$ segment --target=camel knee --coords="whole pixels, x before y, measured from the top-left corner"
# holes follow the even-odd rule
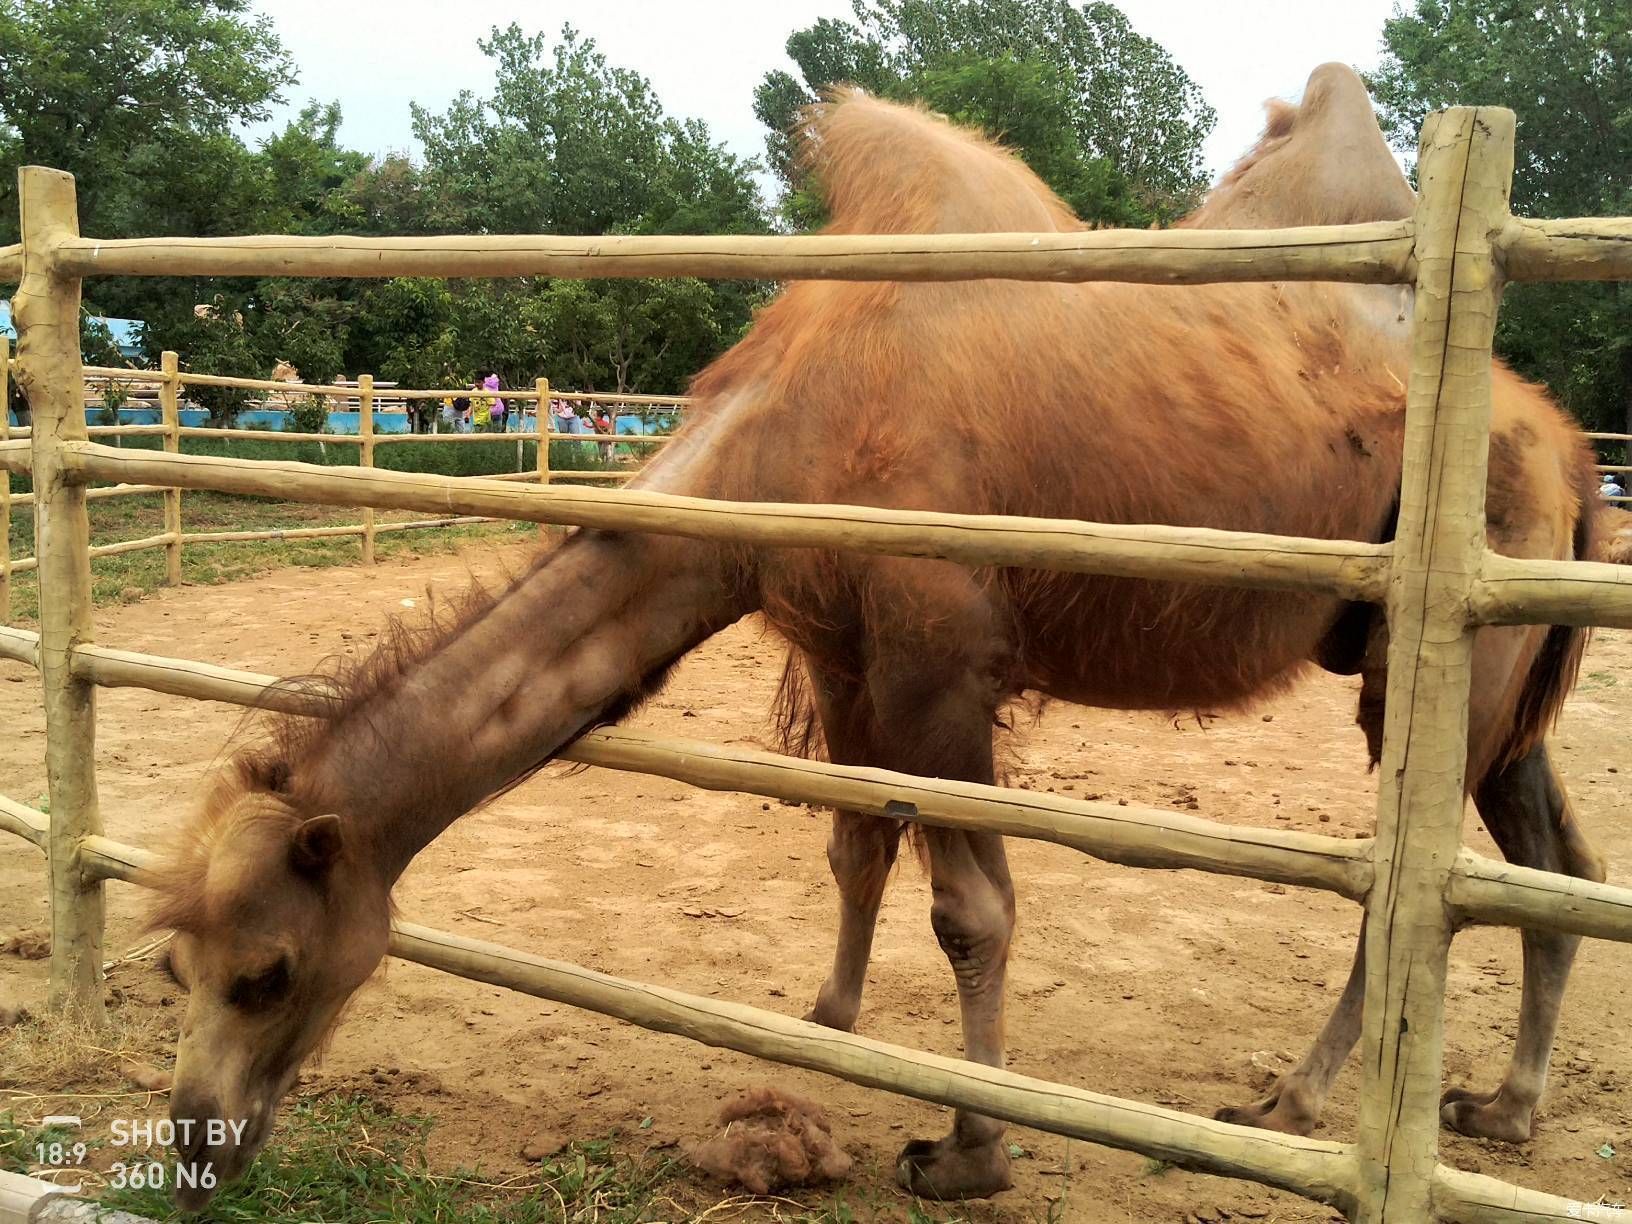
[[[937,887],[931,909],[931,925],[940,946],[952,966],[960,991],[966,994],[978,995],[1001,984],[1014,926],[1012,895],[984,880],[983,887],[949,889]]]

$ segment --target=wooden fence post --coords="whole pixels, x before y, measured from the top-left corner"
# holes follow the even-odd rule
[[[374,465],[374,425],[373,418],[374,396],[372,375],[366,373],[358,375],[359,428],[362,441],[360,447],[360,466],[371,469]],[[366,565],[374,564],[375,557],[376,510],[371,505],[363,510],[362,563]]]
[[[53,1009],[76,1009],[95,1021],[101,1018],[102,986],[103,888],[100,880],[82,871],[81,842],[102,832],[96,787],[94,686],[73,674],[72,655],[77,646],[90,640],[92,604],[88,520],[84,485],[66,479],[61,444],[87,439],[79,332],[80,280],[59,273],[57,244],[79,236],[75,183],[71,174],[27,165],[18,171],[24,273],[15,301],[20,383],[32,407],[32,448],[40,608],[40,660],[47,734],[46,755],[50,808],[48,844],[52,932],[49,997]]]
[[[180,444],[179,400],[180,396],[179,357],[175,351],[166,350],[161,353],[161,380],[160,389],[161,421],[167,431],[163,438],[164,451],[179,454]],[[166,546],[166,580],[169,585],[180,585],[182,577],[181,489],[171,488],[164,492],[164,531],[170,538]]]
[[[12,555],[10,543],[11,519],[11,473],[0,473],[0,624],[10,624],[12,607]],[[10,342],[8,337],[0,335],[0,440],[10,439]]]
[[[1418,166],[1421,191],[1416,217],[1417,282],[1400,511],[1387,604],[1390,635],[1387,702],[1375,856],[1375,880],[1367,903],[1367,986],[1362,1035],[1363,1082],[1358,1141],[1360,1222],[1414,1224],[1434,1218],[1429,1191],[1438,1159],[1445,976],[1452,930],[1447,898],[1450,871],[1461,844],[1469,689],[1474,637],[1468,606],[1485,546],[1485,491],[1491,405],[1491,347],[1502,281],[1490,240],[1507,219],[1513,161],[1514,114],[1500,108],[1453,108],[1429,117],[1423,126]]]
[[[538,477],[540,485],[548,485],[550,480],[549,440],[548,435],[553,423],[553,416],[549,408],[550,385],[548,379],[540,377],[535,380],[535,388],[539,397],[536,419],[536,429],[540,436],[538,445],[537,464]]]
[[[547,487],[551,482],[549,433],[553,426],[553,414],[549,408],[550,386],[548,378],[539,377],[535,381],[535,389],[539,397],[536,418],[536,428],[539,435],[536,463],[539,483]],[[547,524],[540,524],[538,531],[539,540],[546,542],[560,534],[560,529]]]

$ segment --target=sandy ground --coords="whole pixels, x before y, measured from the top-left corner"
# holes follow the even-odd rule
[[[397,893],[404,917],[612,972],[799,1015],[809,1004],[829,965],[836,908],[825,861],[826,813],[634,775],[552,771],[456,825],[414,864]],[[1126,870],[1040,843],[1011,844],[1022,918],[1010,983],[1010,1065],[1020,1071],[1199,1113],[1256,1096],[1273,1068],[1301,1053],[1342,985],[1358,913],[1330,895],[1207,875]],[[947,1111],[666,1037],[395,962],[361,996],[309,1088],[356,1087],[437,1119],[432,1158],[515,1172],[520,1144],[538,1131],[588,1140],[618,1128],[653,1146],[704,1137],[719,1103],[743,1086],[774,1083],[822,1101],[858,1164],[845,1196],[862,1217],[901,1218],[907,1204],[889,1183],[893,1154],[907,1137],[943,1133]],[[1374,788],[1353,721],[1354,683],[1320,675],[1257,712],[1216,722],[1050,706],[1015,738],[1011,785],[1187,808],[1216,820],[1361,836],[1370,830]],[[454,584],[491,552],[351,569],[289,570],[226,586],[170,591],[97,617],[102,642],[272,672],[303,671],[331,653],[366,650],[383,617],[430,584]],[[1632,948],[1592,942],[1585,946],[1565,1009],[1555,1074],[1533,1142],[1519,1148],[1446,1137],[1445,1154],[1458,1165],[1591,1201],[1632,1199]],[[1010,1220],[1328,1219],[1324,1208],[1247,1185],[1151,1167],[1139,1157],[1018,1130],[1017,1188],[968,1218]],[[178,819],[239,720],[228,708],[125,689],[100,696],[99,770],[109,834],[147,845]],[[1599,635],[1555,741],[1585,829],[1608,854],[1612,880],[1632,876],[1632,816],[1625,797],[1632,698],[1632,635]],[[898,872],[886,900],[860,1029],[885,1039],[946,1053],[959,1050],[952,977],[927,927],[928,884],[911,864]],[[777,645],[746,624],[697,651],[636,723],[659,732],[758,744],[780,657]],[[1450,983],[1447,1076],[1489,1086],[1506,1062],[1516,1015],[1519,947],[1512,931],[1472,930],[1456,940]],[[44,791],[43,726],[35,684],[22,668],[0,663],[0,790],[29,802]],[[38,853],[10,838],[0,841],[0,936],[46,924],[44,877]],[[44,963],[0,956],[0,1000],[39,1006]],[[109,887],[109,953],[136,943],[139,894],[118,883]],[[1350,1063],[1319,1134],[1352,1138],[1358,1074]],[[118,971],[126,995],[155,1003],[173,994],[145,964]],[[1495,850],[1470,817],[1469,839],[1486,854]]]

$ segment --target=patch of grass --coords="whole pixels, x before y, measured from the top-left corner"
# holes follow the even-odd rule
[[[23,1085],[33,1086],[42,1100],[51,1101],[54,1093],[93,1089],[130,1090],[119,1071],[121,1062],[148,1062],[162,1049],[170,1032],[162,1009],[143,1007],[110,1008],[101,1027],[92,1027],[79,1018],[55,1014],[30,1019],[0,1029],[0,1090]],[[82,1112],[66,1107],[58,1112]]]
[[[23,1174],[34,1173],[38,1167],[37,1145],[65,1144],[70,1146],[83,1140],[74,1130],[57,1126],[43,1127],[18,1122],[10,1112],[0,1113],[0,1171]]]
[[[241,1181],[223,1190],[197,1221],[323,1220],[329,1224],[370,1224],[380,1220],[485,1224],[576,1224],[627,1224],[672,1216],[671,1204],[659,1202],[662,1188],[677,1164],[668,1157],[631,1158],[617,1153],[611,1140],[577,1144],[525,1175],[494,1181],[475,1170],[436,1174],[425,1163],[425,1142],[432,1122],[422,1117],[395,1114],[385,1106],[364,1096],[333,1095],[301,1101],[280,1124],[273,1141]],[[99,1201],[104,1206],[165,1220],[176,1215],[165,1190],[108,1190]]]
[[[218,584],[288,566],[321,567],[359,563],[361,551],[360,537],[185,544],[182,553],[182,582],[192,584]],[[258,530],[360,523],[361,510],[282,503],[223,494],[188,492],[183,501],[183,531]],[[165,585],[165,551],[156,548],[94,559],[92,563],[93,598],[97,606],[132,602]],[[522,538],[537,531],[531,523],[494,523],[380,534],[375,542],[378,559],[452,551],[468,541],[487,538]],[[163,531],[161,495],[104,500],[91,503],[92,543],[101,544],[156,535]],[[13,576],[13,621],[32,621],[38,617],[37,572],[30,571]],[[33,514],[27,509],[13,512],[12,539],[13,556],[33,555]],[[411,513],[381,512],[378,522],[406,521],[427,516]]]
[[[187,544],[183,551],[183,583],[218,584],[288,566],[323,567],[358,563],[361,547],[360,537]],[[183,532],[246,531],[360,524],[361,509],[313,505],[220,493],[187,491],[182,495]],[[381,446],[376,454],[377,467],[459,476],[536,470],[536,443],[522,443],[519,469],[516,441],[485,443],[409,443]],[[164,549],[156,548],[92,560],[93,596],[96,606],[132,602],[165,584]],[[92,544],[101,545],[158,535],[164,531],[162,494],[95,500],[89,503]],[[328,465],[355,464],[358,448],[343,444],[185,439],[184,453],[254,459],[281,459]],[[527,523],[501,523],[381,534],[376,540],[378,558],[448,552],[473,539],[531,535],[537,526]],[[569,477],[572,471],[605,470],[597,447],[556,442],[551,449],[551,470]],[[29,571],[13,576],[12,621],[31,622],[38,616],[37,574]],[[19,507],[12,510],[9,543],[13,559],[35,555],[33,508]],[[380,511],[380,524],[435,517],[424,512]],[[122,438],[123,445],[132,449],[158,449],[158,438]],[[27,478],[12,476],[13,492],[29,489]]]

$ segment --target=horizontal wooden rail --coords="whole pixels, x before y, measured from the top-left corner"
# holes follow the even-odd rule
[[[1507,279],[1517,281],[1591,281],[1632,280],[1632,218],[1597,218],[1546,220],[1509,218],[1501,233],[1497,245]]]
[[[470,980],[480,981],[725,1048],[838,1076],[851,1082],[970,1109],[1102,1145],[1127,1149],[1197,1170],[1263,1181],[1346,1209],[1352,1186],[1347,1146],[1284,1137],[1108,1097],[842,1033],[743,1005],[700,998],[400,921],[393,927],[390,954]],[[1434,1173],[1433,1202],[1439,1219],[1457,1224],[1537,1224],[1544,1221],[1632,1224],[1632,1214],[1615,1207],[1569,1200],[1442,1165]],[[80,853],[88,873],[140,884],[156,857],[148,851],[94,835],[81,843]],[[38,843],[45,816],[13,801],[0,799],[0,826]]]
[[[85,496],[90,500],[97,500],[129,496],[149,495],[166,492],[166,486],[150,485],[119,485],[95,487],[87,490]],[[36,499],[35,492],[14,493],[10,501],[13,509],[34,507]]]
[[[158,535],[90,547],[89,554],[92,559],[153,548],[164,547],[170,543],[173,537],[166,533]]]
[[[22,247],[20,243],[0,247],[0,282],[15,283],[21,281],[23,260]]]
[[[550,400],[614,405],[687,407],[694,402],[691,396],[669,396],[634,393],[622,394],[607,392],[564,392],[552,390],[549,395]]]
[[[274,442],[358,445],[362,440],[359,435],[349,434],[308,433],[288,431],[226,428],[195,426],[180,426],[177,432],[180,438],[200,438]]]
[[[10,626],[0,626],[0,658],[21,662],[34,667],[38,667],[39,634],[35,631],[21,629]]]
[[[1465,848],[1460,852],[1450,880],[1450,904],[1462,919],[1496,925],[1518,925],[1632,943],[1632,888],[1593,882],[1489,859]]]
[[[1135,867],[1202,870],[1325,889],[1358,901],[1370,887],[1370,842],[1222,823],[1167,810],[1079,800],[997,786],[928,779],[885,770],[841,766],[736,747],[619,729],[590,732],[560,753],[561,760],[665,777],[708,789],[739,791],[937,826],[988,831],[1063,845],[1103,860]]]
[[[1472,595],[1471,612],[1476,624],[1556,624],[1632,628],[1632,567],[1604,562],[1518,559],[1487,551]]]
[[[1432,1199],[1436,1218],[1446,1224],[1632,1224],[1632,1211],[1600,1203],[1586,1203],[1521,1187],[1487,1176],[1439,1165],[1433,1174]]]
[[[91,365],[83,365],[80,372],[86,379],[121,381],[146,384],[161,384],[166,380],[162,371],[133,367],[111,367]]]
[[[620,1019],[640,1027],[835,1076],[860,1085],[967,1109],[1087,1142],[1133,1151],[1195,1170],[1251,1179],[1343,1208],[1353,1201],[1353,1163],[1348,1146],[1228,1124],[857,1036],[741,1004],[698,997],[664,987],[635,982],[407,922],[394,921],[389,954],[461,977]],[[140,884],[155,858],[150,852],[94,835],[81,842],[80,854],[89,873]]]
[[[1414,279],[1412,222],[1403,220],[1358,225],[1255,230],[1108,230],[1067,233],[769,236],[463,236],[406,238],[261,236],[217,238],[66,239],[55,247],[55,267],[62,276],[501,277],[528,275],[577,278],[687,276],[726,279],[944,281],[989,278],[1060,282],[1115,279],[1164,285],[1222,281],[1325,280],[1365,283],[1404,283]]]
[[[49,831],[49,816],[7,797],[0,795],[0,831],[13,833],[29,841],[42,850],[46,848]]]
[[[709,789],[732,790],[949,827],[987,830],[1065,845],[1098,858],[1134,866],[1202,869],[1330,890],[1355,900],[1369,887],[1369,842],[1258,828],[1230,826],[1178,812],[1076,800],[1002,787],[921,778],[889,771],[835,765],[692,740],[669,739],[616,728],[590,733],[559,754],[563,760],[666,777]],[[178,695],[321,717],[329,709],[322,689],[281,683],[271,676],[88,645],[75,652],[75,673],[108,687],[136,686]]]
[[[189,372],[178,372],[178,384],[276,392],[294,395],[357,400],[358,387],[345,384],[317,384]],[[540,398],[536,388],[501,389],[495,392],[468,387],[446,388],[406,388],[382,386],[376,383],[376,401],[382,402],[496,395],[508,401],[533,402]],[[552,400],[634,406],[651,405],[682,407],[693,402],[689,396],[636,393],[565,392],[551,391],[548,398]],[[87,378],[157,384],[166,381],[162,371],[117,367],[85,366],[81,370]]]
[[[124,424],[120,425],[87,425],[87,434],[92,437],[145,436],[160,436],[168,431],[162,424]]]
[[[1130,526],[996,516],[958,515],[861,507],[715,501],[624,489],[558,488],[383,470],[126,450],[89,443],[66,443],[63,463],[81,478],[169,484],[306,502],[466,514],[617,530],[646,531],[767,546],[841,548],[891,555],[943,558],[966,564],[1046,568],[1125,577],[1329,592],[1353,600],[1380,600],[1386,584],[1389,546],[1160,526]]]
[[[361,535],[366,528],[361,524],[318,527],[189,533],[182,535],[183,543],[245,542],[252,541],[339,537]],[[395,532],[492,522],[499,520],[478,516],[456,516],[440,518],[376,524],[375,533]]]
[[[1061,798],[1053,795],[838,765],[618,728],[589,733],[560,754],[563,760],[663,776],[706,788],[736,790],[956,828],[978,828],[1065,845],[1105,860],[1136,866],[1207,870],[1321,888],[1358,899],[1369,886],[1369,842],[1225,824],[1175,812]],[[1466,919],[1626,940],[1632,890],[1512,867],[1466,852],[1453,869],[1453,902]],[[290,680],[188,660],[85,644],[74,652],[74,672],[104,687],[134,687],[180,696],[321,718],[329,708],[322,682]],[[0,656],[32,664],[38,635],[26,630],[0,630]],[[1507,878],[1517,886],[1503,893]]]
[[[470,444],[538,441],[541,435],[536,431],[512,431],[508,432],[485,432],[424,434],[411,432],[384,434],[377,433],[374,437],[375,446],[382,445],[421,442]]]

